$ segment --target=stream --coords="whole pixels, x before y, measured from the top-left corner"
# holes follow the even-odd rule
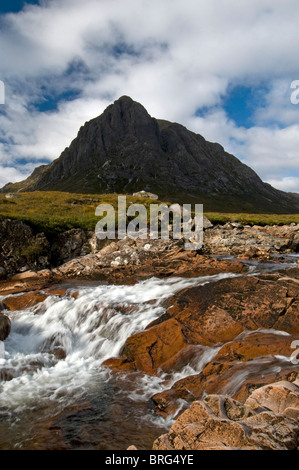
[[[102,365],[106,359],[119,356],[127,338],[145,329],[147,325],[165,313],[164,301],[175,293],[187,287],[196,286],[238,275],[227,273],[210,276],[187,279],[177,278],[162,279],[152,278],[133,285],[110,285],[100,282],[69,284],[65,295],[51,295],[34,307],[14,312],[4,311],[10,318],[12,325],[10,336],[0,346],[0,450],[70,450],[74,449],[105,450],[124,450],[133,443],[138,449],[150,449],[154,440],[161,434],[167,432],[173,421],[173,417],[163,418],[155,414],[150,396],[169,388],[179,379],[200,372],[217,353],[219,348],[198,346],[198,355],[179,371],[154,377],[140,372],[116,373]],[[250,274],[273,271],[273,264],[268,266],[250,262]],[[282,267],[296,267],[298,256],[294,255],[283,261]],[[282,367],[287,358],[277,358],[277,363],[268,367]],[[261,367],[261,364],[252,363],[252,367]],[[243,377],[236,377],[237,382]]]

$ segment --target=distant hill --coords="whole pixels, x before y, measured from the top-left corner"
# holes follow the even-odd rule
[[[263,182],[253,170],[225,151],[220,144],[208,142],[200,135],[194,133],[179,124],[153,118],[148,113],[144,107],[127,96],[123,96],[106,108],[102,114],[86,123],[80,129],[77,136],[58,158],[48,165],[43,165],[35,169],[26,180],[16,183],[9,183],[0,190],[2,192],[37,191],[65,191],[77,193],[116,193],[129,194],[143,189],[158,194],[160,199],[165,198],[170,201],[203,203],[205,211],[272,213],[299,213],[299,196],[280,191]]]

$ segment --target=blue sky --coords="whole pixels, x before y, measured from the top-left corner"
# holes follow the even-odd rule
[[[0,14],[11,12],[18,12],[24,8],[25,4],[39,4],[38,0],[25,0],[27,1],[21,0],[2,0],[0,6]]]
[[[299,38],[299,4],[297,0],[247,0],[237,3],[233,0],[113,0],[48,0],[38,1],[2,0],[0,7],[0,78],[5,84],[5,104],[0,104],[0,186],[9,181],[17,181],[29,175],[36,166],[57,158],[76,136],[81,125],[100,114],[113,101],[125,94],[142,103],[152,116],[178,122],[209,140],[221,143],[225,149],[253,168],[264,180],[283,190],[299,192],[299,106],[291,103],[291,82],[299,79],[296,57]]]

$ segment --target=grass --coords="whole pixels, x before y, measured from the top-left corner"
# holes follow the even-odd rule
[[[78,193],[35,191],[37,192],[19,193],[17,198],[7,199],[4,194],[0,194],[0,217],[20,220],[31,226],[35,233],[44,232],[46,236],[50,237],[58,233],[74,228],[79,228],[94,231],[96,224],[99,220],[95,215],[95,210],[98,205],[104,203],[111,204],[117,213],[118,198],[118,194],[105,194],[101,195],[91,194],[76,194]],[[233,213],[227,214],[214,212],[210,212],[205,214],[214,224],[222,224],[235,221],[251,225],[278,225],[289,224],[293,222],[299,223],[299,214],[286,215]],[[153,201],[148,199],[135,197],[126,195],[127,205],[133,203],[137,203],[145,205],[148,210],[151,203],[161,203],[161,201]]]
[[[288,225],[292,223],[299,223],[299,214],[257,214],[235,213],[230,213],[226,214],[222,213],[211,212],[205,214],[213,224],[224,224],[228,222],[238,222],[244,225],[257,225],[261,226],[270,225]]]
[[[95,210],[97,206],[103,203],[111,204],[114,208],[117,215],[118,198],[118,194],[107,194],[101,195],[89,194],[76,194],[78,193],[35,191],[37,192],[19,193],[17,198],[7,199],[4,194],[0,194],[0,217],[20,220],[26,223],[32,228],[35,233],[44,232],[46,236],[51,236],[73,228],[80,228],[94,231],[99,218],[95,216]],[[152,200],[130,196],[126,196],[127,202],[127,206],[132,203],[137,203],[145,205],[148,211]],[[159,204],[162,201],[154,201]]]

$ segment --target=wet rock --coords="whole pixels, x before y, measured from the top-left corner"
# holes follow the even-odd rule
[[[296,450],[299,442],[299,423],[285,416],[264,409],[259,412],[255,411],[249,406],[223,395],[209,395],[202,400],[193,402],[188,410],[181,414],[168,433],[161,436],[153,443],[153,450],[234,450],[238,449],[249,450]]]
[[[250,332],[246,331],[232,341],[227,343],[221,347],[214,359],[215,362],[224,360],[229,363],[235,361],[239,361],[246,362],[259,357],[264,357],[277,355],[289,358],[292,353],[291,344],[298,336],[287,335],[283,332],[267,330],[259,330]]]
[[[215,346],[232,341],[245,330],[251,330],[275,328],[293,334],[299,334],[299,315],[298,290],[296,279],[288,278],[281,278],[277,275],[271,277],[253,276],[224,279],[215,283],[211,283],[201,286],[189,288],[175,295],[169,300],[167,312],[163,315],[146,330],[127,339],[121,357],[127,362],[131,362],[138,369],[154,373],[176,354],[190,345]],[[237,356],[251,359],[259,355],[270,354],[274,352],[284,354],[288,351],[291,355],[290,341],[286,345],[283,338],[277,343],[275,339],[272,344],[259,344],[254,341],[254,337],[248,337],[247,342],[236,345],[236,352]],[[232,354],[232,345],[227,347],[226,355]]]
[[[23,310],[27,308],[32,307],[43,301],[47,298],[47,295],[43,294],[39,292],[30,292],[32,293],[27,293],[20,295],[6,297],[3,302],[5,308],[11,311],[14,311]]]
[[[8,336],[10,332],[11,328],[11,323],[10,318],[3,314],[0,314],[0,341],[4,341]]]
[[[215,350],[214,357],[205,365],[200,373],[182,379],[174,383],[171,388],[153,396],[152,399],[156,407],[156,412],[164,416],[176,413],[177,405],[182,399],[189,403],[203,397],[205,393],[212,394],[224,393],[244,403],[251,392],[256,388],[277,380],[293,380],[293,375],[297,369],[296,364],[290,363],[290,357],[293,351],[291,347],[292,343],[298,336],[286,335],[278,332],[256,331],[254,332],[245,332],[233,341],[227,343]]]
[[[0,368],[0,382],[3,381],[9,381],[13,379],[14,378],[14,374],[12,370],[11,371],[7,370],[4,368]]]
[[[49,352],[55,356],[57,358],[55,359],[61,360],[65,359],[67,355],[65,349],[61,347],[54,347],[52,350],[51,348]]]
[[[201,373],[186,377],[178,381],[169,389],[156,394],[152,398],[156,413],[162,416],[177,416],[178,412],[181,408],[183,399],[185,408],[193,401],[203,398],[207,394],[219,394],[223,393],[244,403],[252,391],[262,386],[278,380],[291,380],[296,370],[295,366],[289,367],[274,358],[260,358],[245,363],[218,361],[212,361],[205,367]]]
[[[159,367],[169,360],[180,351],[188,346],[188,344],[182,331],[181,326],[175,319],[171,319],[158,326],[151,328],[145,332],[144,332],[131,336],[126,342],[123,350],[122,357],[125,358],[124,364],[133,362],[136,369],[144,371],[148,373],[155,373]]]

